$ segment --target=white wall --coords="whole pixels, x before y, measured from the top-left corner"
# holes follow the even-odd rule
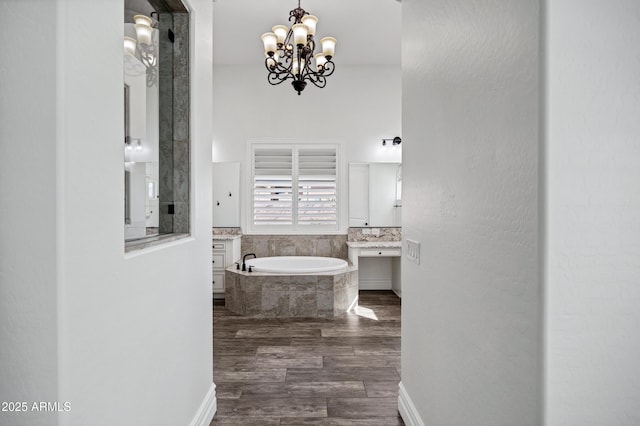
[[[19,64],[10,74],[11,87],[2,100],[2,202],[10,198],[13,208],[2,228],[2,272],[3,306],[2,349],[2,400],[69,401],[73,411],[59,414],[58,423],[72,425],[189,424],[212,388],[210,229],[211,225],[211,2],[204,0],[190,0],[194,32],[192,78],[192,237],[170,245],[133,254],[124,254],[123,203],[122,1],[104,0],[88,1],[60,0],[53,2],[2,3],[3,24],[8,20],[8,33],[23,33],[24,20],[34,25],[33,37],[12,37]],[[55,424],[51,417],[39,422],[33,413],[12,419],[12,424]],[[15,189],[7,180],[18,175],[25,177]],[[21,142],[5,148],[7,139]]]
[[[401,135],[401,75],[399,67],[383,66],[368,67],[342,66],[336,57],[337,68],[334,75],[328,78],[327,86],[323,89],[308,85],[299,97],[288,82],[272,87],[267,81],[267,72],[263,65],[255,66],[218,66],[214,67],[213,162],[241,162],[241,191],[248,187],[247,140],[279,140],[309,142],[339,142],[343,156],[343,192],[347,191],[347,166],[349,162],[400,162],[401,150],[382,149],[382,139]],[[345,232],[348,226],[347,213],[347,197],[342,198],[341,232]],[[242,196],[241,212],[246,212],[246,191]],[[247,229],[247,218],[243,215],[242,229]]]
[[[57,317],[58,309],[56,302],[58,266],[56,260],[56,95],[56,22],[50,18],[56,14],[56,4],[47,0],[28,2],[0,2],[0,40],[12,40],[12,45],[24,48],[3,50],[3,58],[0,62],[0,188],[0,204],[2,212],[0,229],[0,401],[56,401],[58,397]],[[0,423],[16,425],[50,425],[56,418],[49,413],[25,415],[1,412]],[[28,46],[40,46],[37,59]],[[49,37],[43,37],[40,31],[44,26],[51,33]]]
[[[403,236],[421,242],[420,265],[402,260],[402,374],[403,396],[415,404],[415,415],[428,425],[532,425],[541,423],[540,308],[538,261],[538,30],[538,1],[403,0]]]
[[[547,1],[547,24],[546,33],[548,50],[546,111],[548,130],[546,143],[547,161],[547,180],[546,371],[546,424],[551,425],[640,425],[638,399],[640,388],[640,333],[640,284],[640,126],[640,3],[632,0],[600,1],[569,0],[559,2]]]

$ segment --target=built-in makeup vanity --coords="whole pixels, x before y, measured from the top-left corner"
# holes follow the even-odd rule
[[[401,282],[400,275],[402,247],[400,222],[402,182],[401,167],[400,163],[349,163],[349,205],[348,258],[358,270],[360,290],[392,290],[401,297]]]
[[[354,266],[359,266],[359,257],[374,258],[401,257],[401,241],[382,241],[378,242],[372,241],[347,241],[348,251],[348,257]]]
[[[401,298],[401,279],[400,275],[401,265],[402,243],[400,239],[400,228],[380,228],[384,240],[370,241],[362,238],[363,228],[349,228],[349,239],[347,243],[349,260],[359,270],[359,290],[392,290]]]

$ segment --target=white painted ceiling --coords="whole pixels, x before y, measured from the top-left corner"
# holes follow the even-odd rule
[[[300,6],[311,14],[318,17],[316,41],[325,36],[334,36],[337,40],[334,62],[338,65],[400,65],[401,35],[401,3],[397,0],[301,0]],[[264,64],[263,46],[260,36],[271,29],[275,24],[291,25],[288,20],[289,11],[297,7],[298,0],[213,0],[213,64],[230,65]]]

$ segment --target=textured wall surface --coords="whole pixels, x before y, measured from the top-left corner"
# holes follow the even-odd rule
[[[548,1],[547,122],[547,218],[546,401],[548,425],[640,425],[640,369],[637,364],[640,357],[640,169],[640,3],[634,0],[596,1],[567,0],[558,2]]]
[[[403,237],[421,242],[420,265],[402,260],[402,382],[425,425],[535,425],[541,423],[540,408],[540,295],[538,255],[538,102],[539,32],[538,1],[403,0]]]
[[[189,424],[212,390],[211,305],[211,1],[190,0],[194,37],[193,98],[193,168],[190,185],[193,203],[191,237],[160,247],[124,254],[123,199],[123,85],[122,38],[123,2],[114,0],[0,2],[3,39],[12,39],[18,65],[9,73],[12,90],[2,90],[2,206],[6,195],[24,194],[25,198],[14,198],[6,217],[13,230],[6,234],[2,227],[2,278],[0,354],[2,400],[70,402],[71,412],[50,413],[42,422],[35,411],[7,420],[0,412],[0,423],[15,425],[128,425]],[[6,193],[5,181],[21,189]],[[16,184],[16,176],[23,176],[24,187]],[[6,140],[20,141],[7,147]],[[14,37],[24,29],[28,34]]]
[[[57,354],[57,298],[56,278],[58,271],[56,263],[56,132],[55,97],[56,87],[55,56],[57,23],[50,20],[56,13],[56,4],[47,0],[28,2],[0,2],[0,40],[11,40],[20,34],[18,48],[0,62],[0,176],[0,203],[3,212],[0,224],[0,402],[43,400],[54,401],[58,399]],[[0,424],[37,426],[55,424],[56,413],[18,413],[0,412]],[[34,65],[33,49],[38,49],[37,61],[39,65]],[[42,37],[41,27],[50,31],[49,37]]]

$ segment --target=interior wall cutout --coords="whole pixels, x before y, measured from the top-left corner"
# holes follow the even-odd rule
[[[189,219],[190,215],[189,184],[190,169],[189,96],[189,13],[180,1],[149,0],[149,2],[125,2],[125,21],[132,21],[142,14],[152,19],[151,45],[144,44],[133,23],[125,22],[125,36],[133,39],[134,47],[127,50],[125,43],[125,82],[128,88],[125,103],[125,169],[131,176],[125,183],[125,203],[128,207],[125,224],[125,240],[138,240],[150,236],[172,234],[188,234],[190,230]],[[148,57],[155,55],[154,66],[149,66]],[[135,166],[144,162],[144,167]]]

